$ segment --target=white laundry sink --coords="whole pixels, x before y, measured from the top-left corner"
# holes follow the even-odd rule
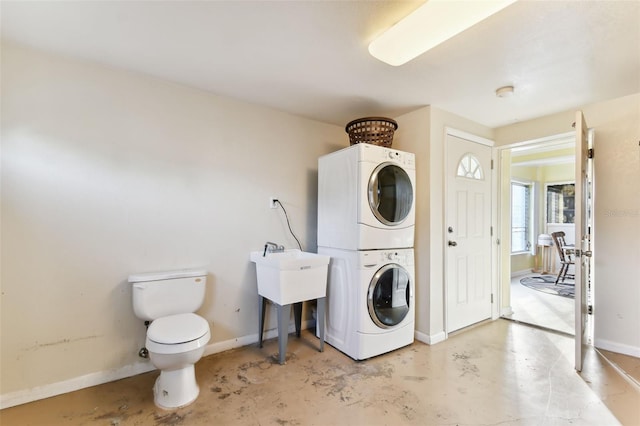
[[[306,252],[296,249],[291,249],[283,252],[267,253],[263,256],[263,251],[250,252],[250,260],[256,264],[258,294],[280,305],[285,305],[324,297],[326,296],[327,276],[329,256]]]

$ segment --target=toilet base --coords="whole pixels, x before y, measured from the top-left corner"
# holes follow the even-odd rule
[[[160,408],[168,410],[183,407],[190,404],[196,400],[199,394],[199,388],[196,382],[194,365],[190,365],[181,369],[166,371],[162,371],[159,377],[157,378],[153,389],[154,393],[154,403]]]

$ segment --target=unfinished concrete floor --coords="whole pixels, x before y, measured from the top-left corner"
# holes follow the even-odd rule
[[[158,371],[3,410],[0,414],[1,426],[22,425],[380,425],[565,425],[640,425],[640,392],[637,386],[620,374],[595,351],[589,352],[584,373],[579,376],[573,369],[573,340],[568,337],[500,319],[462,332],[437,345],[430,346],[417,342],[405,348],[364,361],[356,362],[327,345],[323,354],[317,351],[318,340],[309,332],[304,332],[300,340],[290,335],[286,365],[276,364],[277,340],[268,341],[262,349],[253,345],[204,358],[196,366],[201,395],[192,405],[173,411],[164,411],[154,407],[151,389]]]

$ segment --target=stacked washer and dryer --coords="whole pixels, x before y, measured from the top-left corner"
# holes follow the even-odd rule
[[[414,341],[415,301],[414,266],[415,187],[415,154],[364,143],[360,143],[319,158],[318,213],[318,253],[330,256],[327,292],[326,325],[326,341],[355,360],[367,359],[410,344]]]

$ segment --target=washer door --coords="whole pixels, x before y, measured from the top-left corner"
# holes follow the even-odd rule
[[[410,278],[408,272],[401,266],[397,264],[387,264],[377,271],[371,280],[368,292],[368,311],[371,318],[376,325],[382,328],[389,328],[400,324],[409,312],[410,294]]]
[[[368,195],[370,208],[377,219],[382,223],[390,226],[397,225],[403,222],[410,212],[413,204],[413,189],[411,181],[407,173],[402,168],[395,164],[387,162],[378,165],[373,172],[369,180],[368,189]]]

